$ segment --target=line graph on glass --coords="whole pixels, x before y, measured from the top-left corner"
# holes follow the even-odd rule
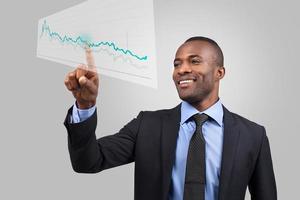
[[[38,25],[38,34],[37,57],[53,61],[75,67],[81,63],[85,63],[85,48],[88,47],[92,49],[94,55],[97,68],[99,73],[116,78],[155,88],[157,88],[155,38],[153,8],[153,4],[152,0],[142,0],[144,1],[133,0],[125,1],[104,0],[100,1],[88,1],[49,16],[40,19]]]

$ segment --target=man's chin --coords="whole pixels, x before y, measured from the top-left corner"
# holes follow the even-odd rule
[[[191,94],[179,94],[179,98],[184,101],[188,102],[189,104],[193,104],[201,102],[206,98],[203,96],[198,96],[200,95],[196,96]]]
[[[197,101],[196,97],[195,97],[191,95],[181,95],[179,94],[180,99],[189,103],[195,103],[193,102]]]

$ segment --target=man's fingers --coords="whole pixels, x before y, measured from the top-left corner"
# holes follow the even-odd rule
[[[88,106],[92,103],[95,103],[98,92],[98,88],[99,82],[98,75],[96,71],[96,68],[94,58],[92,54],[92,50],[88,47],[86,50],[86,59],[87,65],[83,64],[81,64],[72,72],[67,75],[65,80],[65,84],[68,90],[70,90],[73,94],[77,101],[77,102],[81,102],[82,103],[81,107],[87,106],[82,104],[87,104]]]
[[[68,90],[73,91],[78,90],[79,88],[79,84],[77,79],[76,78],[76,70],[75,70],[71,72],[67,74],[67,75],[64,81],[65,85],[66,86]]]
[[[79,84],[77,78],[76,80],[76,76],[75,71],[70,73],[69,74],[68,76],[70,84],[73,90],[75,90],[79,89]]]
[[[64,83],[68,90],[72,91],[72,89],[69,78],[68,79],[68,75],[64,81]]]
[[[82,64],[81,64],[76,68],[75,72],[76,70],[76,75],[75,73],[76,76],[77,81],[80,77],[85,76],[88,72],[88,67],[86,65]]]
[[[89,71],[97,73],[95,72],[97,72],[96,69],[95,62],[92,50],[90,47],[87,47],[85,51],[86,55],[86,60],[88,68]]]

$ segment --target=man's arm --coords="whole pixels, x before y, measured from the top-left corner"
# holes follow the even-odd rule
[[[87,65],[80,64],[73,72],[71,72],[67,75],[65,80],[65,84],[68,90],[71,91],[76,100],[79,109],[73,107],[69,109],[66,119],[64,123],[68,132],[68,143],[69,151],[73,168],[76,172],[91,173],[98,172],[102,170],[131,162],[134,160],[134,152],[136,140],[136,136],[138,132],[139,126],[142,116],[142,111],[135,120],[133,120],[121,129],[117,134],[96,139],[95,131],[97,124],[97,114],[96,109],[93,113],[92,116],[86,115],[83,120],[81,114],[85,115],[87,110],[91,110],[95,107],[99,84],[99,79],[91,49],[87,48],[86,51],[86,57]]]
[[[136,138],[139,128],[142,117],[142,112],[134,119],[126,125],[117,133],[113,135],[103,137],[97,140],[96,137],[95,132],[97,124],[97,112],[94,112],[94,114],[86,120],[79,123],[70,123],[68,119],[72,113],[72,108],[70,108],[67,115],[66,119],[64,123],[67,129],[68,133],[68,143],[69,151],[73,169],[77,172],[84,173],[95,173],[100,171],[106,169],[129,163],[134,161],[134,154]]]
[[[276,184],[274,175],[271,155],[269,142],[265,132],[265,129],[263,127],[263,134],[260,152],[259,153],[255,168],[252,175],[249,185],[249,190],[251,195],[251,199],[254,200],[275,200],[277,199],[277,195]]]

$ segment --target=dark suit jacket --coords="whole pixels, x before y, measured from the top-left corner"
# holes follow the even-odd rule
[[[166,200],[168,196],[171,180],[172,167],[174,162],[177,137],[179,130],[180,119],[181,115],[180,111],[181,103],[176,108],[154,111],[141,111],[138,116],[127,124],[116,134],[96,139],[95,133],[97,122],[97,117],[96,112],[88,119],[80,123],[70,124],[68,120],[72,111],[72,107],[69,111],[65,123],[68,133],[69,150],[73,169],[77,172],[84,173],[95,173],[106,169],[133,162],[135,162],[135,185],[134,196],[136,200]],[[268,138],[263,127],[240,116],[230,112],[224,107],[224,136],[219,191],[219,200],[244,200],[247,186],[248,186],[252,199],[259,200],[276,200],[277,196],[276,187]]]

